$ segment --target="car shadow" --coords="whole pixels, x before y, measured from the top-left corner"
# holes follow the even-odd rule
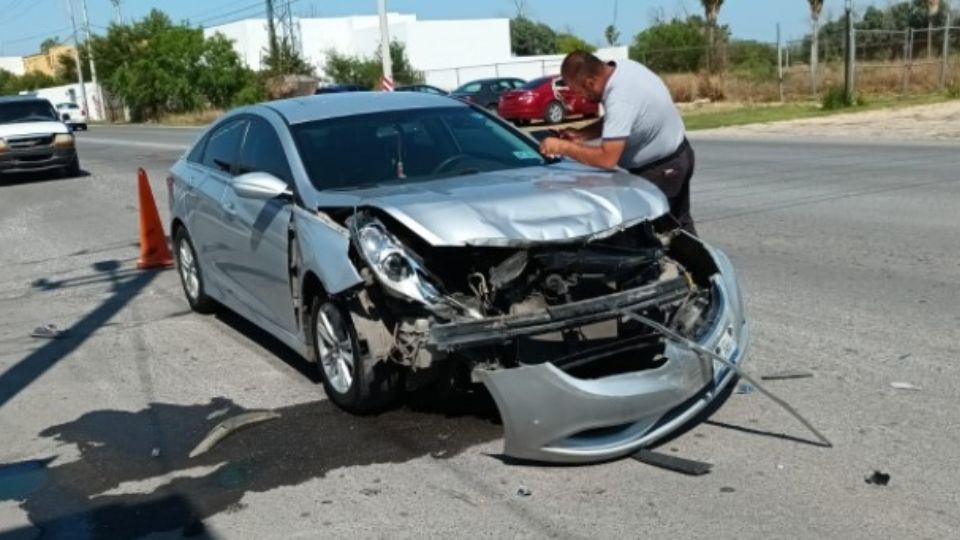
[[[40,171],[32,173],[6,173],[0,174],[0,188],[4,187],[34,183],[50,182],[57,181],[67,181],[92,176],[92,174],[83,168],[78,175],[66,176],[60,171],[54,170]]]

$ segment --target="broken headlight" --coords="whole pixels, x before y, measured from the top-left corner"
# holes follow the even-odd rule
[[[360,254],[368,264],[378,280],[388,292],[406,299],[415,301],[428,305],[441,301],[441,295],[434,285],[429,282],[426,273],[415,258],[411,255],[407,251],[394,236],[389,233],[379,221],[372,220],[354,228]]]

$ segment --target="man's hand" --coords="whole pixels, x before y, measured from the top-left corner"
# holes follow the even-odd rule
[[[540,143],[540,150],[544,155],[551,156],[560,156],[565,155],[570,143],[557,137],[547,137]]]

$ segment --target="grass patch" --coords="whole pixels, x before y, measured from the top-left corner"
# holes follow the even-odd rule
[[[165,115],[158,120],[157,124],[179,126],[204,126],[210,124],[222,115],[225,111],[213,109],[215,110],[207,110],[183,113],[173,113]]]
[[[883,95],[871,96],[868,102],[859,101],[859,105],[830,110],[815,102],[777,104],[769,105],[745,105],[734,109],[713,110],[709,107],[682,111],[687,130],[697,130],[818,117],[842,113],[851,113],[892,108],[898,108],[944,102],[952,98],[947,94],[927,94],[907,96]]]

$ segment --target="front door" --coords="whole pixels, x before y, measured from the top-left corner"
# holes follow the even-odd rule
[[[221,201],[226,223],[227,259],[223,265],[237,286],[236,297],[257,316],[290,333],[296,332],[297,328],[290,288],[288,253],[292,203],[283,197],[266,200],[248,199],[238,196],[232,186],[225,190]],[[283,147],[273,127],[261,117],[251,117],[249,127],[243,140],[235,178],[251,172],[263,172],[271,174],[293,186],[292,176]]]

